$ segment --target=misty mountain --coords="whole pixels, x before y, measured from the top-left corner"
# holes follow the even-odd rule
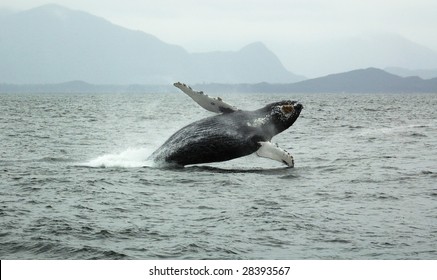
[[[388,67],[384,69],[385,71],[402,77],[406,77],[417,76],[421,78],[426,79],[436,78],[437,76],[437,69],[421,69],[413,70],[397,67]]]
[[[369,68],[367,69],[360,69],[347,72],[329,75],[322,77],[294,83],[281,84],[265,83],[267,82],[253,84],[243,83],[238,84],[206,83],[191,85],[195,90],[202,90],[208,93],[228,93],[232,92],[247,93],[360,93],[437,93],[437,78],[429,79],[424,79],[417,77],[400,77],[376,68]],[[30,84],[26,85],[6,84],[0,83],[0,92],[50,92],[54,93],[63,92],[67,92],[71,93],[76,92],[86,93],[107,92],[148,92],[152,93],[173,92],[176,90],[171,84],[163,85],[101,85],[91,84],[80,81],[73,81],[69,82],[52,84]]]
[[[333,73],[337,73],[366,68],[373,67],[384,69],[388,67],[398,67],[408,69],[437,69],[437,52],[431,49],[411,41],[399,35],[391,33],[381,33],[379,34],[369,34],[356,36],[333,38],[311,42],[303,42],[297,41],[293,42],[284,50],[276,50],[282,61],[289,65],[293,65],[293,69],[298,69],[299,73],[309,77],[318,77],[327,75]]]
[[[58,5],[52,4],[13,14],[7,13],[0,14],[0,83],[57,83],[74,80],[79,80],[99,84],[166,84],[181,80],[188,83],[215,82],[224,83],[291,82],[305,79],[287,71],[276,56],[261,43],[253,43],[235,52],[189,53],[180,46],[168,44],[149,34],[139,31],[130,30],[113,24],[102,18],[83,12],[68,9]]]
[[[45,84],[10,84],[0,83],[0,93],[87,93],[91,94],[100,93],[170,93],[175,91],[175,87],[171,84],[162,85],[138,84],[120,84],[116,85],[106,84],[92,84],[82,81],[69,81],[69,82]]]
[[[366,68],[337,74],[333,74],[323,77],[304,81],[293,84],[290,89],[301,92],[334,92],[357,93],[405,93],[428,92],[437,92],[437,79],[424,80],[418,77],[400,77],[376,68]]]
[[[329,75],[322,77],[289,84],[274,84],[266,83],[229,85],[220,84],[200,85],[194,87],[201,88],[207,92],[238,92],[283,93],[437,93],[437,78],[430,79],[426,80],[418,77],[400,77],[376,68],[367,68],[341,73]]]

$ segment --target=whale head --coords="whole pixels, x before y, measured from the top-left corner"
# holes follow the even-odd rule
[[[282,101],[269,104],[263,108],[263,111],[270,112],[271,124],[269,130],[272,137],[277,134],[278,134],[292,126],[299,116],[303,108],[302,104],[296,101],[286,100]]]

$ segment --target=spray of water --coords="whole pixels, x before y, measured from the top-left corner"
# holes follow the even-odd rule
[[[84,163],[80,164],[81,166],[94,167],[111,167],[134,168],[143,167],[148,166],[149,167],[153,166],[153,162],[148,160],[147,159],[153,151],[147,148],[142,147],[140,148],[128,148],[127,150],[117,153],[112,153],[103,155]]]

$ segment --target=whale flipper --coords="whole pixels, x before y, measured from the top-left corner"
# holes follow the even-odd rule
[[[214,98],[216,97],[211,97],[207,95],[201,91],[195,91],[190,87],[184,84],[178,82],[173,85],[178,88],[190,97],[197,103],[202,107],[207,110],[216,113],[229,113],[234,112],[239,110],[236,107],[226,103],[220,97]]]
[[[273,144],[270,142],[258,142],[261,146],[256,152],[256,154],[260,157],[268,158],[274,160],[281,162],[285,164],[289,167],[294,167],[294,160],[291,154],[287,151],[278,147],[277,145]]]

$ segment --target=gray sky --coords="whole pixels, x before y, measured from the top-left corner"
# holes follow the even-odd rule
[[[394,33],[437,51],[437,0],[325,0],[221,0],[217,1],[203,0],[92,0],[59,0],[52,2],[73,9],[82,10],[105,18],[118,25],[152,34],[166,42],[180,45],[189,51],[193,52],[219,50],[237,50],[253,41],[262,41],[280,58],[288,69],[295,71],[293,62],[287,52],[294,44],[315,44],[350,36],[361,36],[374,33]],[[51,2],[44,0],[2,0],[0,7],[22,10],[33,8]]]

